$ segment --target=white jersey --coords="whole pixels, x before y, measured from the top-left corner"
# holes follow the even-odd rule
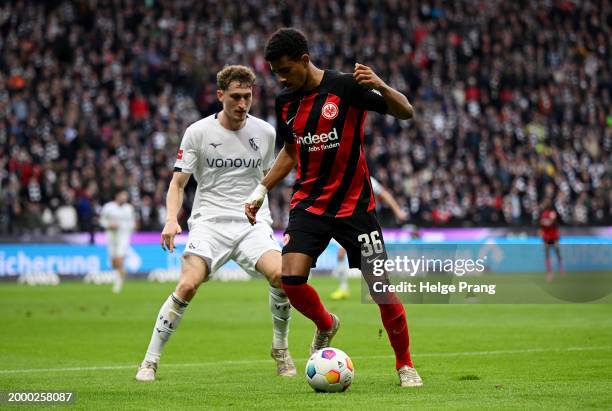
[[[248,115],[244,127],[235,131],[224,128],[215,114],[195,122],[187,128],[183,137],[175,166],[175,171],[193,174],[197,183],[197,187],[191,214],[188,223],[217,219],[247,220],[243,210],[246,200],[263,178],[264,172],[272,167],[274,161],[275,131],[274,127],[261,119]],[[257,219],[272,225],[267,196],[257,215]]]
[[[370,176],[370,180],[372,187],[372,188],[374,195],[378,197],[379,196],[383,193],[384,190],[382,186],[375,178],[371,177]]]
[[[109,229],[113,226],[117,227],[115,232],[119,235],[124,235],[129,236],[135,228],[136,223],[134,210],[132,205],[127,203],[120,205],[116,201],[111,201],[104,205],[100,214],[100,224],[104,229]]]

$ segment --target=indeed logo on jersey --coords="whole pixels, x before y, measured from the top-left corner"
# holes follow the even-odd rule
[[[306,135],[301,137],[294,133],[294,137],[296,138],[296,143],[303,145],[309,146],[308,149],[310,151],[318,151],[338,147],[340,143],[338,140],[339,138],[336,128],[333,128],[329,133],[313,134],[309,133]]]

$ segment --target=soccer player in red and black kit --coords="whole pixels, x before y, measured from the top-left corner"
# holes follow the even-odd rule
[[[285,234],[282,264],[282,287],[294,307],[317,325],[310,352],[328,347],[339,327],[339,318],[326,310],[314,288],[307,284],[310,269],[333,237],[347,250],[350,267],[362,268],[362,256],[369,256],[368,263],[378,258],[386,258],[381,230],[375,214],[375,202],[363,149],[364,125],[367,111],[389,114],[399,119],[410,119],[413,115],[413,108],[406,97],[386,84],[367,66],[356,63],[353,75],[318,68],[311,62],[306,38],[299,30],[284,28],[274,32],[265,46],[265,57],[284,90],[276,99],[277,135],[283,138],[284,146],[278,155],[274,165],[247,201],[244,212],[254,225],[256,213],[266,193],[278,183],[297,165],[297,172],[288,225]],[[423,384],[412,362],[409,349],[409,337],[405,311],[398,298],[393,294],[384,301],[377,300],[383,323],[396,356],[396,366],[402,387],[417,387]]]
[[[539,221],[540,227],[540,234],[544,242],[545,248],[545,261],[547,273],[547,281],[551,282],[554,276],[550,254],[550,248],[553,248],[557,257],[559,271],[563,273],[562,260],[558,243],[560,236],[558,225],[558,216],[552,205],[551,199],[545,199],[541,207],[542,210]]]

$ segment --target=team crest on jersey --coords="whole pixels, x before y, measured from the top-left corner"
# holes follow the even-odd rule
[[[255,138],[250,138],[249,141],[250,146],[256,151],[259,151],[259,147],[255,140]]]
[[[183,149],[179,149],[177,156],[177,158],[178,160],[182,160],[183,156]]]
[[[336,118],[339,112],[338,106],[333,102],[327,102],[323,107],[321,112],[323,117],[329,120]]]

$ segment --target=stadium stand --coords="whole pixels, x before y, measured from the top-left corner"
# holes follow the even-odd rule
[[[551,197],[564,225],[610,225],[612,197],[610,164],[612,149],[611,3],[605,0],[565,1],[361,1],[276,1],[250,0],[239,3],[176,0],[125,1],[7,1],[0,8],[0,234],[50,233],[94,230],[100,205],[111,199],[115,187],[127,187],[140,217],[140,230],[160,230],[165,217],[165,193],[182,133],[188,124],[217,110],[214,75],[225,64],[249,64],[259,76],[252,114],[274,123],[273,102],[279,88],[262,56],[266,37],[278,27],[290,25],[302,28],[311,41],[313,59],[321,66],[350,71],[356,61],[372,66],[390,84],[406,93],[416,108],[416,119],[401,123],[384,116],[369,115],[366,153],[374,176],[395,194],[409,212],[411,222],[424,226],[530,225],[537,221],[541,199]],[[284,228],[291,187],[290,179],[272,193],[271,204],[277,228]],[[383,224],[394,225],[390,213],[382,209]],[[193,199],[186,195],[186,208]]]

